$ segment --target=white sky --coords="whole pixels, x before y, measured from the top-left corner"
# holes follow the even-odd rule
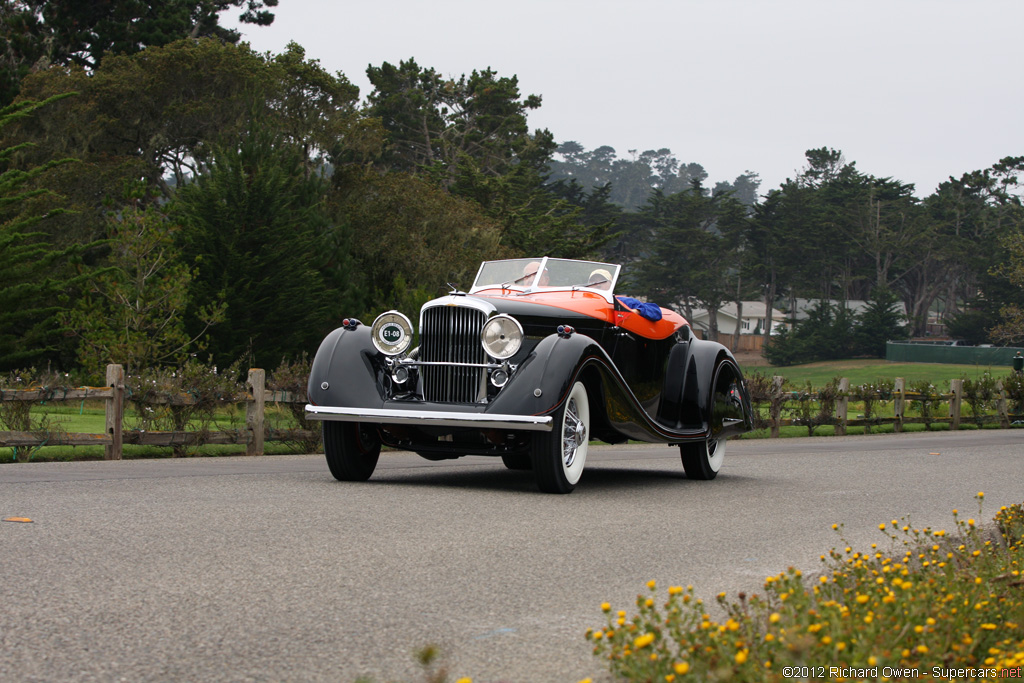
[[[763,194],[803,168],[805,149],[828,146],[839,150],[863,172],[916,184],[917,196],[927,196],[948,176],[988,167],[1005,156],[1024,155],[1024,93],[1020,45],[1024,30],[1024,1],[1006,0],[513,0],[501,3],[485,0],[281,0],[272,27],[240,26],[244,38],[258,51],[279,53],[293,39],[330,72],[342,71],[366,95],[371,91],[365,68],[410,59],[452,78],[489,67],[500,76],[518,75],[521,93],[542,95],[544,105],[530,115],[530,128],[548,128],[558,142],[575,140],[589,150],[610,144],[623,159],[633,150],[669,148],[681,162],[703,164],[713,182],[731,180],[748,169],[761,174]]]

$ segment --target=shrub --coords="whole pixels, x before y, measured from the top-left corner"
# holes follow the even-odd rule
[[[304,353],[295,361],[286,360],[275,370],[267,381],[267,388],[272,391],[288,392],[297,397],[306,395],[311,366],[311,361],[308,355]],[[307,438],[301,438],[294,442],[301,452],[313,452],[319,450],[322,439],[320,424],[314,421],[305,420],[305,404],[300,402],[293,402],[285,404],[289,416],[293,424],[299,429],[308,431],[312,434]]]
[[[983,425],[985,415],[993,406],[998,394],[996,387],[998,381],[986,371],[976,381],[965,376],[962,381],[962,398],[970,407],[973,420],[979,428]]]
[[[847,671],[830,677],[877,680],[882,667],[915,668],[925,673],[937,668],[985,668],[991,672],[1024,665],[1024,593],[1021,589],[1021,565],[1024,560],[1024,516],[1018,504],[997,513],[995,530],[985,530],[953,510],[955,531],[916,529],[898,520],[878,525],[891,547],[885,553],[874,543],[868,552],[855,551],[845,543],[822,556],[825,572],[811,581],[793,567],[764,581],[765,596],[739,594],[737,601],[728,601],[724,592],[716,598],[724,619],[713,619],[708,608],[693,595],[693,587],[670,586],[666,601],[658,595],[654,581],[647,583],[649,593],[638,595],[633,617],[604,603],[605,626],[585,633],[597,656],[605,660],[613,673],[632,681],[732,680],[737,682],[784,681],[788,667],[838,667]],[[978,493],[979,513],[984,494]]]
[[[921,380],[911,384],[910,391],[920,395],[912,400],[917,406],[923,420],[926,431],[930,430],[932,422],[935,417],[935,411],[945,399],[940,396],[936,387],[927,380]]]
[[[862,403],[863,407],[863,414],[866,424],[864,425],[865,433],[870,433],[871,427],[871,421],[878,422],[874,407],[876,402],[885,403],[893,398],[894,382],[891,380],[879,379],[872,383],[859,385],[851,388],[849,393],[850,397]]]
[[[67,373],[58,373],[48,370],[39,370],[32,367],[13,371],[0,378],[0,388],[17,391],[42,391],[47,398],[37,401],[0,401],[0,430],[31,432],[42,435],[60,433],[60,426],[47,412],[33,411],[33,407],[55,400],[59,401],[66,391],[81,384],[73,377]],[[28,462],[41,446],[12,446],[14,459],[19,462]]]
[[[807,426],[809,436],[813,436],[815,427],[836,424],[836,403],[840,394],[838,386],[840,378],[835,377],[824,386],[816,390],[809,379],[803,390],[797,393],[796,399],[799,405],[790,411],[796,415],[801,425]]]
[[[149,370],[125,377],[126,394],[135,411],[132,428],[148,431],[184,431],[199,432],[193,447],[202,443],[216,417],[216,412],[243,389],[238,381],[241,363],[237,362],[221,373],[217,367],[207,365],[193,358],[176,368]],[[171,447],[176,458],[189,453],[187,444],[176,444]]]

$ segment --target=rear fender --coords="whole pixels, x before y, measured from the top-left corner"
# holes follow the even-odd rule
[[[710,431],[711,437],[722,438],[737,435],[753,429],[752,412],[749,397],[739,366],[731,352],[724,346],[715,342],[695,339],[691,341],[686,363],[686,375],[680,407],[680,427],[691,429],[701,427]]]

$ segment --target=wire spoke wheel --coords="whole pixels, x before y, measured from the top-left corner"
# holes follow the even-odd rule
[[[575,382],[562,408],[556,412],[556,420],[554,428],[550,433],[536,434],[534,438],[532,457],[534,471],[540,491],[552,493],[570,493],[580,479],[586,460],[590,433],[590,415],[588,393],[582,382]]]

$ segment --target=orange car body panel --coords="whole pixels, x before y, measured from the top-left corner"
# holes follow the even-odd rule
[[[621,328],[645,338],[659,340],[669,337],[688,322],[677,313],[669,309],[661,308],[662,320],[652,321],[645,318],[638,313],[626,309],[624,305],[612,306],[600,295],[593,292],[581,290],[569,291],[541,291],[524,294],[513,293],[509,290],[497,288],[475,292],[474,296],[532,302],[571,311],[591,317]]]

